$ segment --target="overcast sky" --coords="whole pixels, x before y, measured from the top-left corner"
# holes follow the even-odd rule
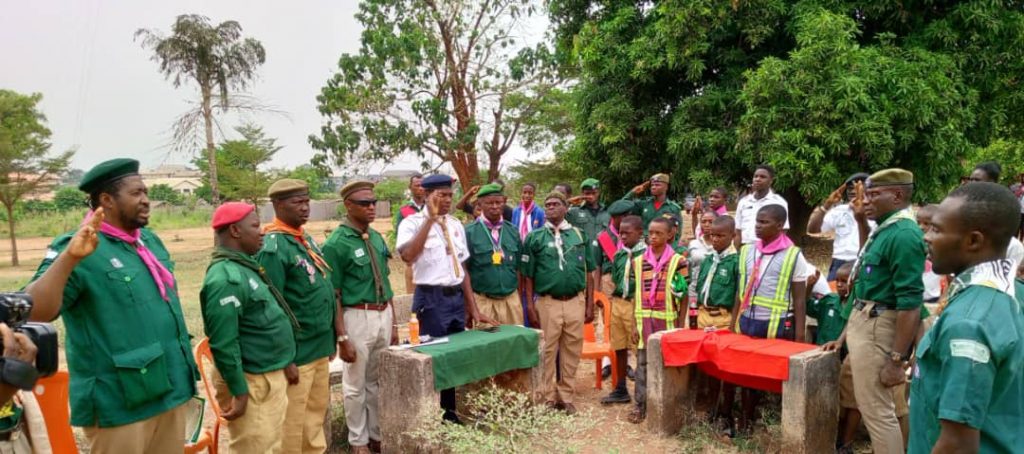
[[[197,97],[193,85],[175,89],[158,71],[158,64],[150,60],[150,52],[132,39],[136,28],[154,28],[167,33],[178,14],[197,13],[210,17],[214,23],[234,19],[242,25],[244,35],[262,41],[268,57],[250,91],[264,102],[286,111],[288,118],[266,114],[255,119],[284,149],[275,156],[273,167],[290,167],[308,162],[314,153],[305,138],[318,131],[322,121],[314,100],[326,80],[333,74],[339,55],[358,51],[361,26],[354,18],[357,0],[307,0],[292,2],[257,0],[179,0],[160,2],[120,0],[43,0],[8,3],[0,19],[0,62],[0,87],[24,93],[42,92],[41,109],[48,118],[54,152],[78,147],[72,167],[84,169],[111,157],[130,156],[140,160],[145,169],[164,163],[188,163],[193,157],[169,151],[170,125]],[[387,168],[407,169],[419,166],[414,158],[398,161]]]

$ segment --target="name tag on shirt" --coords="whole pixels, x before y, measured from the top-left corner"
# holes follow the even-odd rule
[[[354,251],[354,255],[356,258],[360,258],[366,255],[364,248],[359,248]]]
[[[119,269],[123,268],[123,263],[116,258],[111,258],[110,261],[111,265],[116,269]]]
[[[828,313],[828,317],[834,317],[835,313],[834,314],[834,309],[829,309]]]

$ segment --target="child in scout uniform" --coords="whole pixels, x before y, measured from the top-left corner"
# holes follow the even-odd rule
[[[331,269],[314,239],[302,228],[308,219],[310,198],[307,183],[296,179],[283,179],[272,184],[268,190],[275,214],[273,221],[263,227],[264,243],[257,257],[274,287],[278,289],[293,312],[300,326],[295,332],[296,353],[294,362],[284,369],[290,385],[288,389],[288,405],[284,425],[283,453],[301,453],[322,452],[326,447],[323,423],[329,401],[329,358],[337,352],[340,340],[336,338],[336,328],[342,323],[331,279]]]
[[[635,397],[636,405],[629,415],[628,420],[635,424],[642,422],[646,414],[646,374],[647,360],[645,344],[648,338],[656,332],[677,328],[681,308],[679,302],[685,295],[687,284],[686,280],[688,269],[685,257],[675,252],[669,245],[671,238],[671,221],[660,217],[654,219],[648,227],[649,239],[650,243],[642,255],[635,257],[626,269],[629,274],[623,279],[629,279],[633,286],[635,326],[631,336],[631,343],[637,346],[638,367],[635,376]]]
[[[726,203],[728,199],[728,191],[722,187],[718,187],[711,190],[708,196],[708,201],[705,207],[703,200],[698,196],[695,200],[691,210],[691,227],[694,240],[702,238],[708,229],[702,221],[703,215],[709,211],[715,215],[715,217],[728,214]]]
[[[950,452],[1024,452],[1024,434],[1020,429],[1024,405],[1024,314],[1015,294],[1013,260],[1006,257],[1007,247],[1017,228],[1018,202],[1011,191],[996,183],[978,182],[964,185],[952,191],[939,206],[932,220],[933,224],[925,239],[936,273],[957,275],[949,287],[948,305],[920,343],[916,353],[917,361],[911,388],[911,403],[909,453]]]
[[[281,451],[288,385],[283,369],[293,362],[295,354],[293,330],[298,324],[280,293],[273,286],[253,257],[263,244],[260,222],[254,206],[237,202],[222,204],[214,213],[212,222],[216,246],[200,292],[201,310],[205,329],[218,373],[214,380],[217,400],[229,427],[229,453],[276,452]]]
[[[482,186],[478,192],[477,201],[483,213],[466,227],[466,235],[469,257],[465,263],[478,308],[481,312],[501,324],[523,325],[523,313],[518,291],[519,281],[519,263],[521,243],[517,228],[503,218],[502,211],[505,204],[501,186],[492,183]]]
[[[91,210],[76,233],[59,236],[51,245],[26,291],[34,299],[31,320],[50,321],[61,315],[66,328],[67,365],[70,375],[71,425],[82,427],[87,443],[92,453],[181,453],[185,430],[186,402],[195,395],[198,376],[173,274],[173,263],[159,236],[145,228],[149,219],[149,202],[137,160],[120,158],[100,163],[85,174],[78,188],[89,194]]]
[[[695,276],[699,275],[700,267],[706,256],[715,251],[708,238],[712,224],[719,215],[713,210],[705,209],[697,221],[702,227],[701,232],[701,236],[695,238],[690,241],[687,248],[687,255],[689,262],[690,272]],[[697,285],[690,285],[688,291],[688,299],[691,311],[696,310],[697,296]],[[691,313],[691,318],[695,317]]]
[[[646,182],[635,187],[624,195],[623,199],[633,201],[635,205],[633,213],[642,217],[646,230],[652,220],[666,213],[670,213],[679,216],[682,211],[681,207],[678,203],[667,198],[667,193],[669,189],[670,179],[669,174],[659,173],[654,175]],[[641,198],[642,194],[649,189],[651,196]],[[675,242],[679,240],[678,236],[671,239]]]
[[[641,256],[646,248],[643,238],[642,219],[638,216],[630,215],[622,218],[619,222],[618,239],[620,240],[611,264],[612,291],[608,294],[611,306],[610,343],[616,355],[617,370],[612,372],[615,387],[610,394],[601,399],[601,404],[627,403],[632,402],[625,383],[628,373],[628,353],[631,345],[630,339],[635,326],[635,304],[633,294],[636,287],[627,277],[632,274],[630,268],[635,257]],[[612,204],[613,210],[617,203],[631,203],[624,201],[618,201]]]
[[[571,206],[566,218],[573,226],[581,229],[586,234],[588,241],[594,241],[599,233],[608,225],[610,216],[605,205],[600,202],[600,182],[593,178],[587,178],[581,184],[582,195],[573,199],[582,199],[582,204]]]
[[[594,251],[595,273],[594,281],[600,283],[599,290],[607,295],[611,295],[616,284],[613,279],[613,267],[615,256],[624,246],[620,233],[621,221],[633,210],[633,203],[625,200],[617,200],[609,206],[608,212],[610,216],[608,222],[592,241],[592,246]]]
[[[783,231],[787,216],[786,209],[779,205],[771,204],[763,207],[758,211],[754,230],[758,240],[741,248],[738,259],[738,298],[733,310],[736,331],[752,337],[793,340],[804,343],[805,317],[806,280],[815,270],[805,259],[802,253]],[[748,431],[752,426],[759,393],[750,389],[743,389],[743,407],[739,427],[740,432]]]
[[[706,233],[713,250],[705,257],[693,286],[696,290],[696,299],[698,310],[696,325],[699,330],[713,327],[717,329],[729,329],[732,324],[732,312],[738,285],[738,256],[732,248],[735,225],[732,217],[726,215],[715,218]]]
[[[398,330],[391,301],[393,294],[389,281],[388,259],[390,255],[383,237],[370,226],[375,218],[376,199],[373,192],[374,184],[368,181],[355,180],[345,185],[340,191],[346,210],[346,216],[323,245],[324,257],[333,270],[332,281],[340,300],[342,324],[336,328],[341,341],[339,351],[343,364],[342,374],[345,420],[348,430],[348,440],[354,454],[363,454],[380,451],[381,434],[379,424],[379,356],[382,351],[398,342]]]
[[[583,325],[593,321],[594,313],[593,289],[595,285],[590,271],[595,269],[591,244],[580,230],[571,226],[565,219],[567,204],[565,194],[554,190],[544,199],[546,222],[543,228],[530,233],[524,242],[521,266],[525,281],[527,306],[531,325],[543,330],[543,381],[542,396],[549,407],[563,410],[570,414],[575,413],[575,378],[583,344]],[[556,383],[556,355],[560,360],[560,374]]]

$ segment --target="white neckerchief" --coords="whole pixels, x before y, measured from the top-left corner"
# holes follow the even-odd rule
[[[564,218],[558,226],[556,226],[549,221],[545,221],[545,228],[551,229],[554,239],[554,245],[558,253],[559,259],[559,269],[564,271],[564,265],[565,261],[564,254],[563,241],[560,232],[565,231],[572,230],[572,226]]]
[[[640,241],[631,248],[627,248],[623,245],[623,249],[627,251],[627,261],[625,265],[625,270],[623,280],[623,290],[624,288],[623,297],[625,298],[629,298],[629,293],[630,273],[633,266],[633,259],[635,254],[642,253],[646,250],[647,246],[645,242]]]
[[[723,259],[736,253],[731,247],[720,253],[712,248],[701,265],[703,266],[707,266],[707,259],[711,258],[711,264],[702,289],[702,295],[700,295],[700,300],[702,305],[707,306],[710,292],[711,283],[716,272],[719,264]]]
[[[951,300],[955,295],[968,287],[976,285],[993,288],[1015,298],[1015,270],[1012,260],[1006,259],[999,259],[978,264],[958,274],[949,288],[948,299]]]

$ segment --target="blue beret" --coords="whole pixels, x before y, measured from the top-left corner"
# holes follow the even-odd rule
[[[447,175],[439,174],[435,174],[424,177],[421,181],[422,188],[427,189],[435,189],[450,188],[455,181],[453,178]]]

